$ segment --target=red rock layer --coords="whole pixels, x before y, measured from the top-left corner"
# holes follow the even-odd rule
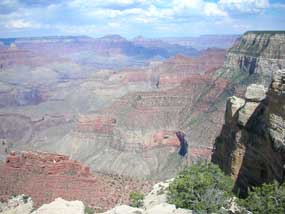
[[[15,152],[11,152],[9,156],[7,156],[6,161],[6,166],[13,168],[20,168],[26,171],[44,175],[76,175],[86,177],[92,176],[89,167],[83,165],[77,161],[71,160],[66,156],[62,155],[45,153],[35,152],[23,152],[17,156]]]
[[[81,200],[87,205],[104,210],[111,208],[120,202],[124,203],[128,203],[128,199],[130,191],[142,191],[146,192],[150,190],[152,183],[139,181],[134,179],[126,179],[122,177],[101,175],[93,176],[90,172],[89,168],[80,164],[79,162],[71,160],[66,156],[54,154],[35,152],[23,152],[19,155],[12,153],[8,156],[5,164],[0,164],[0,199],[7,200],[11,195],[26,194],[31,196],[36,206],[53,201],[56,197],[61,197],[67,200]]]
[[[177,132],[175,131],[171,131],[163,130],[157,132],[153,135],[151,140],[151,144],[147,145],[144,145],[144,149],[146,150],[159,146],[170,146],[174,147],[179,148],[181,143],[177,135]]]
[[[109,116],[99,115],[83,115],[79,117],[77,124],[77,130],[81,131],[82,132],[96,132],[104,134],[111,134],[116,123],[116,119],[108,117]]]

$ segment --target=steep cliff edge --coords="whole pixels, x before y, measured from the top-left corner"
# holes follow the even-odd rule
[[[249,31],[242,36],[229,51],[226,59],[225,66],[227,69],[244,71],[250,74],[257,73],[264,75],[271,75],[272,71],[284,68],[285,66],[285,31]]]
[[[250,85],[247,89],[244,99],[235,97],[235,96],[228,98],[225,116],[225,121],[220,136],[216,138],[212,157],[212,161],[220,166],[224,171],[235,179],[236,183],[236,190],[242,195],[246,194],[248,187],[275,180],[283,183],[285,174],[284,166],[285,162],[285,70],[280,70],[274,73],[272,82],[267,93],[262,85]]]

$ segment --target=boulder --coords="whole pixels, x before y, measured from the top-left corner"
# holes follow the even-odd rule
[[[274,72],[273,79],[273,80],[271,84],[270,90],[269,91],[276,94],[277,95],[285,94],[285,69],[282,70],[281,70]]]
[[[82,201],[67,201],[61,198],[58,198],[49,204],[45,204],[43,205],[35,211],[31,213],[34,214],[65,214],[63,213],[70,214],[84,214],[85,207]]]
[[[241,98],[235,97],[237,96],[233,96],[228,98],[226,106],[226,114],[225,119],[226,123],[231,122],[232,122],[235,116],[239,109],[240,109],[244,106],[245,102],[245,100]]]
[[[238,113],[238,124],[242,126],[246,126],[247,123],[259,105],[259,103],[255,102],[247,102],[244,106]]]
[[[146,210],[145,214],[192,214],[192,212],[191,210],[181,209],[176,209],[175,205],[170,204],[166,203],[162,203],[155,206],[148,210]]]
[[[119,205],[121,206],[116,206],[116,207],[104,213],[105,214],[142,214],[144,213],[142,209],[131,207],[127,205]]]
[[[262,85],[252,84],[248,86],[245,94],[245,97],[247,101],[255,102],[259,102],[263,100],[264,98],[265,100],[266,94],[266,90],[264,86]]]

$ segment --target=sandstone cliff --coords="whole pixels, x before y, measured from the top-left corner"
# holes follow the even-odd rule
[[[262,85],[252,85],[248,87],[245,95],[245,99],[235,97],[235,96],[228,98],[224,124],[220,135],[216,140],[214,147],[214,152],[212,156],[212,161],[218,164],[224,171],[235,179],[236,183],[236,190],[242,195],[246,194],[248,186],[254,186],[266,182],[276,180],[280,182],[284,181],[285,147],[285,70],[280,70],[274,74],[272,83],[267,93]]]

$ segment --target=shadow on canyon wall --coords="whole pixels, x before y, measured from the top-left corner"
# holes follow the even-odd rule
[[[176,134],[180,142],[180,146],[179,155],[183,156],[184,157],[188,152],[188,144],[185,138],[185,134],[181,132],[177,132]]]

